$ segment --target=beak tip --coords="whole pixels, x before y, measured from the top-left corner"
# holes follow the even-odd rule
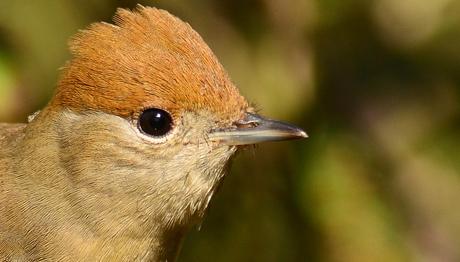
[[[309,137],[307,133],[305,131],[301,130],[300,129],[298,134],[299,138],[308,138]]]

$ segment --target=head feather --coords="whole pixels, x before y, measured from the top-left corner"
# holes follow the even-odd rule
[[[51,105],[55,108],[68,108],[79,111],[90,110],[102,111],[124,117],[128,117],[148,107],[159,107],[177,115],[182,111],[197,111],[204,110],[215,114],[223,120],[235,120],[243,115],[248,106],[246,101],[240,94],[215,56],[199,35],[189,25],[165,11],[154,8],[140,6],[134,10],[118,9],[114,19],[114,24],[96,23],[76,35],[70,43],[73,58],[64,69]]]

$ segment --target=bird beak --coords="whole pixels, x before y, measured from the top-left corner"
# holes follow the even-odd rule
[[[293,125],[273,120],[267,119],[255,114],[247,113],[245,118],[235,123],[235,127],[226,129],[218,129],[212,131],[209,137],[211,141],[213,141],[228,145],[244,145],[255,144],[263,142],[288,140],[306,138],[308,137],[305,131]]]

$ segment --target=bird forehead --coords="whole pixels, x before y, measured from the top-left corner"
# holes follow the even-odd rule
[[[80,110],[95,109],[126,117],[147,107],[159,107],[172,112],[206,110],[217,114],[223,118],[234,119],[241,117],[248,105],[246,101],[240,94],[215,56],[199,35],[188,25],[165,11],[152,8],[140,7],[134,11],[119,9],[114,19],[115,25],[104,23],[96,23],[78,34],[71,43],[73,58],[65,68],[54,99],[56,104]]]

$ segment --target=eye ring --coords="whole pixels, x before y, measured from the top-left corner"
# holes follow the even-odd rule
[[[157,108],[148,108],[141,112],[138,118],[138,129],[143,133],[149,136],[156,138],[160,138],[166,136],[173,128],[173,121],[170,113],[164,110]]]

